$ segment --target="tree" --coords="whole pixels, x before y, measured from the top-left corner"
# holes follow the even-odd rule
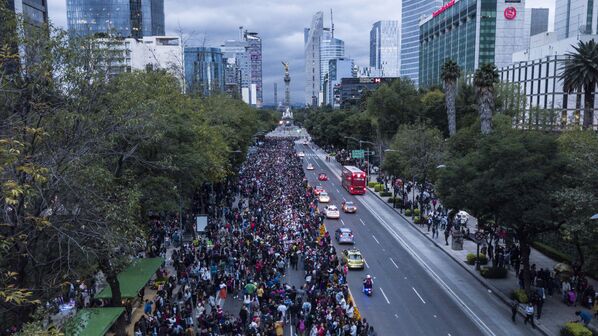
[[[595,256],[598,251],[596,244],[598,237],[598,225],[589,218],[596,213],[598,208],[598,168],[596,164],[598,160],[598,136],[593,131],[588,130],[584,131],[570,131],[562,133],[558,138],[559,150],[565,158],[571,174],[564,174],[563,178],[565,186],[555,194],[562,217],[565,218],[565,223],[561,228],[560,232],[563,239],[574,246],[577,252],[577,265],[581,271],[585,268],[591,271],[598,270],[598,261]],[[587,256],[591,258],[587,264]]]
[[[449,137],[448,128],[448,122],[446,116],[445,94],[440,89],[433,89],[421,95],[421,105],[419,113],[419,118],[427,123],[431,126],[436,128],[442,131],[443,136]]]
[[[592,128],[594,120],[594,98],[596,86],[598,83],[598,45],[594,39],[587,42],[579,41],[577,46],[573,46],[576,52],[570,52],[566,54],[567,58],[565,61],[560,78],[563,82],[563,87],[566,92],[580,91],[584,91],[584,111],[583,128]]]
[[[457,120],[457,130],[470,127],[472,124],[476,123],[479,118],[478,107],[476,101],[475,88],[471,85],[467,84],[464,80],[459,80],[459,87],[456,99],[456,108],[459,113],[459,117]]]
[[[426,123],[417,123],[410,125],[402,125],[393,139],[391,147],[393,151],[386,154],[382,168],[395,176],[400,176],[418,181],[423,184],[432,180],[436,175],[436,167],[442,163],[444,159],[444,141],[441,133],[438,129],[429,127]]]
[[[526,290],[530,289],[529,263],[530,245],[535,237],[540,233],[557,230],[563,222],[556,210],[556,204],[553,195],[561,186],[563,173],[567,171],[564,161],[559,153],[555,136],[535,131],[521,131],[512,129],[509,117],[501,117],[496,130],[492,134],[481,137],[477,142],[476,148],[461,156],[452,156],[440,174],[437,190],[447,208],[467,210],[476,217],[511,230],[519,241],[524,275],[524,283]]]
[[[456,110],[455,106],[456,92],[456,86],[457,80],[461,75],[461,70],[458,64],[451,59],[447,59],[447,60],[443,65],[441,71],[441,77],[444,83],[445,95],[446,108],[448,119],[448,127],[450,136],[454,136],[457,130],[456,123]]]
[[[489,134],[492,130],[492,117],[495,107],[494,84],[498,82],[498,72],[496,66],[493,64],[490,63],[482,65],[475,73],[474,80],[478,102],[481,124],[481,132],[485,135]]]

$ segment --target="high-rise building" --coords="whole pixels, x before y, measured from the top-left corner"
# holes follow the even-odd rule
[[[354,63],[353,59],[343,58],[330,59],[327,73],[324,78],[323,93],[324,98],[323,103],[325,105],[329,105],[335,108],[340,107],[340,99],[338,91],[338,86],[340,85],[342,78],[355,78]]]
[[[401,65],[400,76],[411,78],[417,85],[419,73],[419,52],[420,40],[419,36],[420,32],[419,25],[419,21],[422,16],[428,15],[444,4],[442,0],[402,0],[401,26],[400,30],[401,36],[400,44],[401,48],[401,52],[400,61]]]
[[[165,35],[164,0],[67,0],[67,18],[68,28],[71,33],[78,35],[113,34],[117,36],[139,38],[146,36]]]
[[[206,96],[219,92],[224,92],[225,78],[225,65],[222,51],[218,48],[196,47],[188,47],[184,49],[185,76],[185,80],[188,93]]]
[[[320,94],[322,74],[321,73],[321,47],[320,49],[323,32],[323,12],[318,12],[313,16],[310,28],[304,29],[304,37],[305,47],[304,51],[305,59],[305,104],[309,106],[319,106],[318,101]]]
[[[324,96],[324,78],[328,75],[329,69],[330,61],[335,59],[344,57],[344,41],[339,39],[335,38],[333,32],[329,28],[324,28],[320,48],[320,73],[321,77],[319,82],[320,86],[320,92],[318,98],[318,104],[320,105],[325,103],[326,99]]]
[[[7,8],[11,11],[13,11],[17,14],[22,14],[26,22],[35,26],[41,27],[43,24],[48,22],[47,0],[0,0],[0,2],[4,2]]]
[[[556,0],[555,9],[555,31],[559,40],[571,37],[577,37],[581,35],[592,34],[596,34],[598,31],[598,4],[593,0]]]
[[[527,9],[526,16],[526,20],[529,15],[530,32],[530,36],[531,36],[548,31],[549,17],[549,8],[531,8]]]
[[[420,38],[419,87],[425,87],[440,84],[440,77],[441,67],[447,59],[451,59],[460,65],[465,74],[472,73],[481,65],[487,63],[494,63],[498,67],[503,67],[512,63],[512,54],[525,48],[529,41],[529,34],[526,30],[524,21],[525,1],[513,2],[506,2],[495,0],[459,0],[446,3],[420,22]]]
[[[263,104],[262,59],[262,49],[261,38],[258,33],[243,31],[241,26],[240,36],[240,40],[228,40],[220,47],[226,60],[226,79],[227,93],[231,90],[235,91],[238,89],[239,95],[247,104],[260,108]],[[237,85],[237,89],[233,88],[234,83],[230,81],[238,81]]]
[[[384,21],[378,21],[374,23],[370,33],[370,67],[377,69],[380,69],[385,77],[398,77],[400,72],[400,54],[401,50],[400,41],[400,28],[399,21],[395,20],[388,20]]]

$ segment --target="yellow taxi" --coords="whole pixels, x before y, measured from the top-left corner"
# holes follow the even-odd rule
[[[347,264],[348,269],[364,269],[365,265],[365,261],[359,249],[353,248],[354,249],[344,250],[342,252],[342,256],[343,264]]]

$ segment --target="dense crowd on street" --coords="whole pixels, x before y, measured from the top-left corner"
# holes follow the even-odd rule
[[[230,187],[215,216],[211,218],[204,235],[190,243],[183,243],[172,239],[177,224],[153,221],[150,255],[164,255],[167,264],[157,275],[158,292],[154,298],[143,303],[144,314],[135,324],[135,336],[193,335],[283,335],[292,327],[295,334],[314,336],[375,335],[374,328],[361,318],[349,294],[346,282],[346,269],[340,261],[328,233],[322,234],[320,229],[324,218],[317,211],[317,200],[306,180],[301,161],[295,154],[293,141],[286,139],[267,139],[249,154],[239,173],[238,185]],[[288,283],[287,272],[303,272],[301,283]],[[234,306],[230,300],[238,300],[241,308],[233,313],[226,307]]]

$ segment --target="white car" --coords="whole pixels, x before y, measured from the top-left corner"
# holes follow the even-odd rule
[[[334,205],[328,205],[330,206],[326,206],[324,211],[327,218],[332,219],[339,219],[340,217],[340,212],[338,208]]]
[[[305,153],[303,152],[298,152],[297,155],[298,157],[303,158],[305,155]]]
[[[318,198],[319,202],[322,203],[328,203],[330,200],[330,198],[327,192],[320,192]]]
[[[314,168],[313,164],[310,163],[308,164],[306,169],[309,170],[314,170]]]

